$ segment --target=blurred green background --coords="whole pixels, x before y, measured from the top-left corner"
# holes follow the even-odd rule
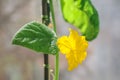
[[[0,80],[44,80],[43,69],[43,55],[22,47],[13,45],[11,44],[11,40],[14,34],[22,26],[26,23],[31,21],[33,20],[37,20],[41,22],[41,0],[0,0]],[[85,60],[82,66],[81,64],[78,68],[71,72],[67,71],[67,62],[64,56],[60,54],[60,80],[120,80],[120,29],[120,0],[91,0],[95,6],[98,11],[100,19],[100,32],[97,38],[93,41],[89,43],[88,54],[86,61]],[[74,28],[73,26],[69,24],[64,21],[62,16],[60,10],[59,0],[54,0],[55,12],[57,24],[57,32],[58,36],[68,34],[68,27],[70,27]],[[51,67],[54,71],[54,56],[50,55],[50,59],[49,57]]]

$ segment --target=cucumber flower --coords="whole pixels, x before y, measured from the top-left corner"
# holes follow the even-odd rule
[[[70,71],[74,69],[75,68],[84,61],[87,55],[87,54],[86,50],[88,46],[88,42],[85,40],[85,36],[80,36],[77,31],[70,29],[69,28],[70,34],[69,36],[63,36],[59,38],[58,38],[57,42],[58,48],[59,48],[61,53],[65,55],[67,60],[68,60],[68,70]]]

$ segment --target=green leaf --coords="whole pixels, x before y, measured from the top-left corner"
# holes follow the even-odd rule
[[[89,41],[90,41],[96,38],[99,32],[99,19],[98,14],[96,10],[92,4],[90,0],[61,0],[61,7],[63,16],[66,21],[72,24],[78,28],[79,28],[81,33],[83,33],[81,34],[87,37],[85,38]]]
[[[43,52],[45,54],[55,54],[59,51],[58,50],[56,43],[57,37],[55,32],[51,29],[46,26],[46,25],[38,23],[39,22],[32,21],[34,22],[31,22],[27,24],[26,24],[17,32],[12,41],[13,44],[18,45],[29,48],[35,51],[39,52]]]

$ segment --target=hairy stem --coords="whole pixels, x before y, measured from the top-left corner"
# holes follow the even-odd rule
[[[56,54],[55,65],[55,76],[54,80],[59,80],[59,53]],[[54,9],[52,0],[49,0],[50,4],[50,10],[52,15],[52,19],[54,28],[55,33],[56,31],[56,24],[55,20]]]
[[[53,25],[55,33],[56,31],[56,26],[55,17],[53,4],[52,0],[49,0],[50,4],[50,9],[52,17]]]
[[[59,80],[59,53],[56,54],[55,67],[55,76],[54,80]]]
[[[42,19],[42,23],[45,23],[43,24],[48,25],[50,22],[50,14],[49,5],[47,1],[48,0],[42,0],[42,17],[43,15]],[[48,69],[49,65],[49,58],[48,54],[44,54],[44,66],[45,64],[44,71],[44,80],[49,80],[49,67]]]

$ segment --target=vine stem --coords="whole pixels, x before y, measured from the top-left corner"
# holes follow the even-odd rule
[[[46,25],[48,25],[50,22],[50,14],[49,16],[50,12],[49,7],[47,0],[42,0],[42,23]],[[44,80],[49,80],[49,67],[48,69],[49,65],[49,55],[48,54],[44,54],[44,66],[45,64],[44,71]]]
[[[56,53],[55,62],[55,76],[54,80],[59,80],[59,53]],[[52,17],[53,26],[55,33],[56,31],[56,24],[55,17],[53,4],[52,0],[49,0],[50,4],[50,9]]]
[[[55,76],[54,80],[59,80],[59,54],[60,53],[56,54],[55,67]]]
[[[55,17],[53,4],[52,0],[49,0],[50,4],[50,9],[52,17],[53,25],[54,30],[56,33],[56,24]]]

